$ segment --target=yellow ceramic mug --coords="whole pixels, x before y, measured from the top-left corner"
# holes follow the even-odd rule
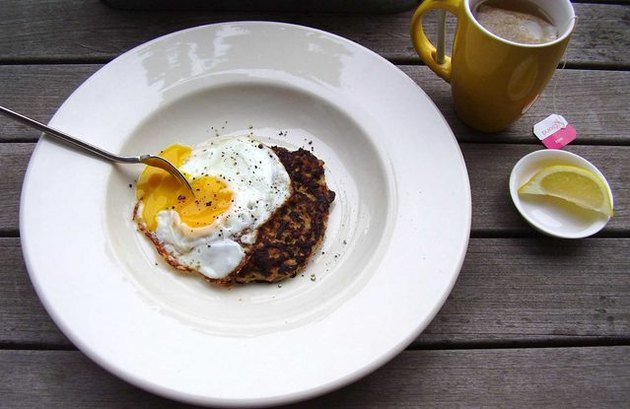
[[[569,0],[529,0],[541,9],[549,18],[558,31],[557,39],[543,44],[522,44],[510,41],[493,34],[478,23],[472,12],[484,0],[424,0],[412,17],[411,34],[415,49],[428,67],[451,84],[453,98],[457,115],[471,127],[486,132],[493,132],[503,130],[516,120],[533,104],[552,76],[563,55],[574,27],[575,15]],[[428,11],[438,9],[446,10],[454,15],[457,21],[451,56],[447,56],[440,65],[436,60],[436,48],[428,39],[423,30],[423,18]]]

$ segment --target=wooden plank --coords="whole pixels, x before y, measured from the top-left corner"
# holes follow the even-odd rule
[[[269,2],[261,1],[217,1],[210,3],[197,0],[185,0],[174,3],[167,0],[101,0],[107,5],[114,8],[140,10],[226,10],[230,11],[245,10],[250,11],[254,9],[262,11],[272,9],[288,11],[294,11],[311,12],[319,10],[327,12],[333,12],[337,10],[356,13],[362,12],[373,13],[385,13],[388,9],[391,12],[409,10],[413,8],[406,2],[395,1],[388,5],[382,4],[370,3],[363,7],[359,7],[351,2],[341,2],[337,5],[332,1],[325,1],[320,3],[308,2],[304,4],[295,4],[291,2],[273,1]],[[572,3],[630,4],[630,0],[572,0]]]
[[[0,321],[2,325],[0,331],[0,345],[37,345],[41,346],[50,345],[72,347],[72,345],[58,329],[43,307],[37,296],[29,278],[23,260],[19,238],[0,238],[0,260],[2,260],[0,267]]]
[[[8,144],[0,143],[0,150],[0,186],[0,214],[0,235],[13,234],[17,233],[19,222],[19,203],[22,184],[30,156],[35,144]]]
[[[56,111],[71,94],[77,88],[91,75],[103,66],[97,64],[83,65],[77,64],[75,65],[0,65],[0,89],[2,89],[2,105],[31,117],[43,123],[48,123]],[[36,141],[41,133],[11,120],[0,115],[0,141]]]
[[[374,409],[379,408],[440,407],[585,408],[624,408],[630,399],[630,347],[598,347],[593,348],[498,349],[486,350],[406,351],[372,374],[342,389],[314,399],[286,407],[304,409],[321,407]],[[191,406],[164,399],[138,389],[109,374],[76,351],[0,351],[0,366],[7,369],[0,372],[0,393],[3,409],[17,409],[37,407],[56,408],[82,407],[115,408],[127,407],[140,408],[187,408]]]
[[[471,239],[465,262],[455,287],[442,309],[427,329],[414,343],[415,348],[436,346],[461,345],[526,344],[546,342],[599,344],[609,342],[630,342],[630,260],[627,256],[630,238],[618,239],[590,239],[579,241],[566,241],[550,239]],[[0,259],[5,261],[0,267],[0,345],[33,345],[72,348],[71,344],[57,329],[39,302],[28,277],[22,258],[18,238],[0,238]]]
[[[611,4],[630,4],[630,0],[572,0],[572,3],[592,3]]]
[[[535,235],[534,230],[523,220],[514,207],[509,196],[508,185],[509,175],[513,166],[520,158],[528,153],[541,148],[539,145],[485,144],[462,143],[461,147],[465,158],[471,186],[472,204],[472,234],[476,236],[485,235]],[[599,167],[610,183],[615,199],[615,215],[599,236],[617,236],[630,233],[630,190],[625,188],[626,177],[630,172],[630,146],[611,147],[607,146],[569,146],[567,150],[581,155]],[[12,193],[0,196],[0,234],[16,234],[18,227],[19,194],[27,165],[34,144],[26,143],[0,143],[0,172],[3,176],[0,180],[0,191]]]
[[[534,344],[560,342],[630,342],[630,260],[627,255],[630,239],[593,239],[571,241],[548,238],[550,239],[471,239],[464,265],[454,289],[439,314],[415,342],[415,347],[463,343],[519,343]]]
[[[403,65],[399,67],[423,89],[441,111],[457,138],[460,142],[509,143],[518,143],[539,144],[538,140],[533,134],[533,125],[554,112],[563,115],[577,130],[578,136],[572,145],[579,144],[621,144],[626,145],[630,144],[630,135],[627,131],[630,121],[630,113],[627,108],[630,91],[630,71],[579,70],[561,69],[557,71],[545,90],[529,111],[506,130],[500,133],[486,134],[474,131],[456,117],[449,84],[437,77],[428,67]]]
[[[257,20],[277,21],[304,25],[321,29],[346,37],[373,50],[387,58],[397,60],[419,61],[409,38],[409,28],[411,12],[378,15],[368,14],[325,14],[186,11],[129,11],[112,9],[98,1],[67,0],[45,1],[12,1],[0,8],[0,61],[20,62],[39,61],[107,61],[137,45],[164,34],[199,25],[226,21]],[[578,25],[567,53],[567,61],[573,65],[604,66],[617,67],[630,65],[630,56],[626,51],[630,46],[630,35],[626,25],[630,15],[630,8],[620,5],[590,4],[575,4]],[[435,21],[427,21],[426,32],[436,33]],[[453,32],[452,19],[449,19],[449,32]]]
[[[484,134],[471,130],[455,116],[449,85],[431,72],[427,67],[403,65],[399,67],[420,86],[441,110],[459,141],[464,142],[495,142],[537,144],[538,140],[532,134],[532,125],[554,112],[564,115],[578,131],[578,138],[573,144],[617,144],[630,145],[630,135],[627,131],[630,120],[630,112],[627,108],[630,91],[630,71],[582,70],[558,70],[548,88],[526,115],[504,132],[493,134]],[[2,104],[43,122],[47,123],[66,98],[92,74],[103,65],[78,64],[74,65],[28,65],[0,66],[0,88],[4,90]],[[4,118],[0,118],[0,141],[36,141],[40,133]]]
[[[509,194],[508,185],[510,172],[518,160],[528,153],[543,148],[541,145],[474,144],[461,144],[470,180],[472,200],[472,235],[511,235],[536,234],[522,218],[513,205]],[[567,146],[565,150],[578,154],[597,166],[606,177],[613,191],[614,199],[615,215],[604,229],[598,236],[613,236],[627,235],[630,224],[630,195],[626,187],[628,174],[630,174],[630,164],[627,159],[630,155],[630,147],[590,146]]]

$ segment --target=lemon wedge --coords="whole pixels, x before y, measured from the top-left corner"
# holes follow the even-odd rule
[[[554,165],[546,167],[539,171],[527,182],[519,188],[518,193],[523,194],[545,195],[563,199],[583,208],[589,209],[611,217],[613,213],[610,190],[606,182],[598,175],[584,168],[568,165]]]

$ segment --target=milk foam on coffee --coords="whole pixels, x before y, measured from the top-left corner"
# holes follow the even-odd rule
[[[485,4],[481,4],[476,10],[475,14],[478,22],[485,28],[494,34],[505,39],[515,42],[525,44],[540,44],[549,42],[558,38],[558,30],[552,24],[540,17],[527,13],[500,8]]]

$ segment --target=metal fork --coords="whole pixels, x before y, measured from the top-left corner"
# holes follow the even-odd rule
[[[118,156],[80,140],[65,133],[50,127],[28,117],[0,105],[0,112],[10,118],[16,121],[50,135],[74,146],[78,147],[104,159],[114,162],[132,164],[142,163],[148,166],[159,168],[166,171],[187,187],[190,192],[194,194],[192,187],[185,177],[175,166],[165,159],[158,156],[151,155],[129,156]]]

